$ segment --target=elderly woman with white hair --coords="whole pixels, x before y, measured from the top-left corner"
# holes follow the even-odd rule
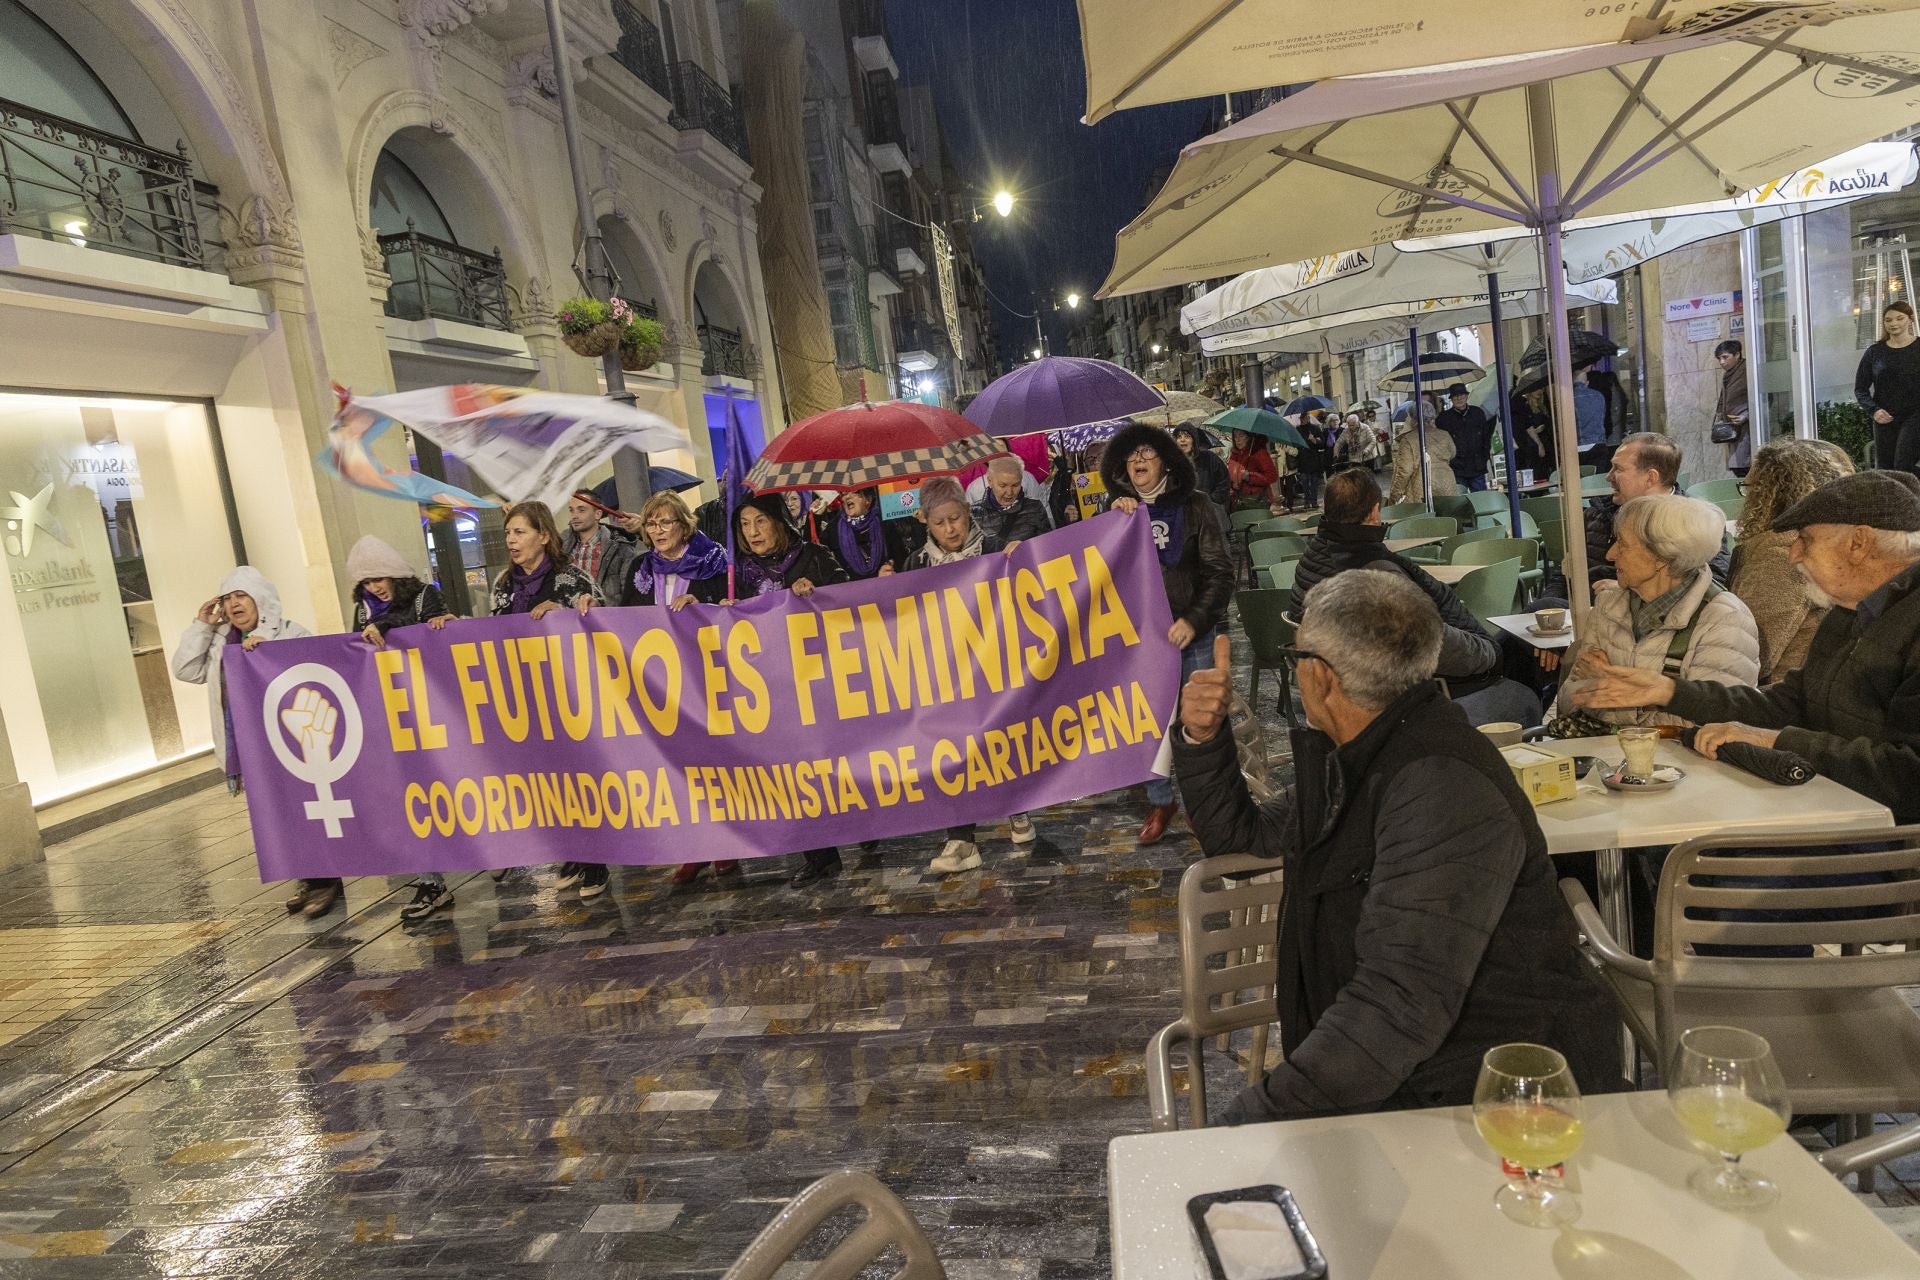
[[[1720,550],[1724,534],[1724,516],[1711,504],[1672,493],[1633,498],[1619,510],[1615,541],[1607,556],[1616,568],[1619,588],[1600,588],[1571,649],[1574,663],[1555,704],[1554,715],[1576,713],[1574,696],[1607,665],[1663,672],[1672,678],[1741,686],[1756,684],[1761,666],[1758,627],[1745,602],[1715,584],[1708,564]],[[1648,709],[1597,712],[1607,722],[1681,726],[1685,719]]]

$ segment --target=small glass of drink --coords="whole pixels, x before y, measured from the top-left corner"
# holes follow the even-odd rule
[[[1621,726],[1615,735],[1623,754],[1622,776],[1626,780],[1637,782],[1650,782],[1654,772],[1656,751],[1660,736],[1657,728],[1646,726]]]

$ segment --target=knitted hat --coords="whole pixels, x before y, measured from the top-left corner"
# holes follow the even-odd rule
[[[1907,472],[1869,470],[1835,479],[1817,489],[1774,519],[1770,528],[1776,532],[1787,532],[1822,524],[1865,526],[1880,530],[1904,532],[1920,531],[1920,476]]]

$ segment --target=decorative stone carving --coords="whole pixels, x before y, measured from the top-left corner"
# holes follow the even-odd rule
[[[431,37],[443,38],[466,26],[479,16],[500,11],[505,8],[505,0],[402,0],[400,14],[402,26],[416,29]]]
[[[364,268],[369,272],[386,272],[384,254],[380,245],[378,232],[369,225],[362,224],[359,229]]]
[[[272,202],[262,195],[255,194],[247,197],[236,211],[223,206],[218,207],[223,233],[228,243],[230,256],[237,251],[270,249],[299,254],[301,247],[290,204]]]
[[[517,290],[510,287],[511,317],[516,330],[523,333],[531,329],[540,329],[553,324],[553,311],[549,293],[543,280],[539,275],[528,276],[525,286]]]
[[[386,52],[385,48],[340,23],[327,19],[329,52],[336,88],[342,87],[355,69],[366,62]]]
[[[673,358],[677,362],[698,361],[704,356],[698,342],[698,334],[693,326],[678,320],[667,320],[662,322],[664,338],[663,347],[665,356]]]
[[[508,64],[508,88],[511,95],[533,90],[549,100],[558,98],[559,89],[551,49],[546,47],[537,47],[515,55]]]
[[[673,220],[670,213],[667,209],[663,208],[658,213],[658,223],[662,244],[669,253],[675,252],[677,248],[677,237]]]

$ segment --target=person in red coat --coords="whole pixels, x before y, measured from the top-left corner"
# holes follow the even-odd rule
[[[1265,442],[1249,433],[1237,430],[1231,433],[1231,448],[1228,465],[1231,488],[1231,506],[1233,510],[1268,506],[1268,490],[1278,481],[1278,471]]]

